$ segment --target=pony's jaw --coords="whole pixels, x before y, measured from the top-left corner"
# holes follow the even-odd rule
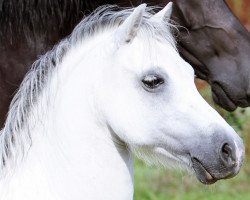
[[[180,141],[174,140],[170,143],[168,142],[157,145],[147,145],[139,146],[133,145],[131,148],[136,155],[147,163],[161,166],[170,168],[174,167],[178,167],[178,169],[184,169],[193,173],[201,183],[206,184],[212,184],[221,179],[226,179],[234,177],[238,174],[243,162],[244,158],[244,146],[242,140],[238,137],[233,136],[233,139],[228,136],[227,137],[227,133],[219,132],[218,134],[214,134],[211,136],[205,136],[198,139],[190,138],[184,138],[185,140],[183,142],[183,137]],[[224,153],[223,145],[228,145],[231,150],[225,154]],[[236,134],[233,131],[232,134]]]

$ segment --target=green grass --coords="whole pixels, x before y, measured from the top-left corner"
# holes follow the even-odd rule
[[[250,109],[247,110],[243,109],[237,109],[234,113],[229,113],[214,104],[211,99],[211,94],[209,86],[208,86],[200,92],[209,104],[212,105],[239,134],[244,139],[246,150],[246,159],[240,172],[237,176],[231,179],[218,181],[218,182],[209,186],[202,185],[193,175],[188,175],[187,173],[176,170],[164,169],[160,169],[156,167],[150,167],[145,165],[142,161],[138,160],[135,161],[135,192],[134,199],[137,200],[250,200]]]
[[[145,165],[142,161],[136,160],[135,167],[135,200],[202,200],[250,200],[250,162],[245,162],[243,168],[239,174],[233,179],[223,180],[219,181],[213,185],[206,186],[197,181],[195,177],[179,171],[167,169],[160,169],[156,167],[150,167]]]

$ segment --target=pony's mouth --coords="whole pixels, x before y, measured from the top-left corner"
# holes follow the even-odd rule
[[[201,183],[205,184],[209,185],[207,184],[212,184],[216,182],[217,180],[216,178],[212,176],[209,172],[202,164],[197,158],[193,157],[192,159],[191,157],[192,165],[192,166],[195,172],[197,178]]]

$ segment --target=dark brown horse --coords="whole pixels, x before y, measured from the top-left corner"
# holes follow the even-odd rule
[[[208,81],[212,87],[213,97],[216,103],[230,111],[234,110],[238,106],[245,107],[250,105],[250,55],[250,37],[248,31],[242,26],[238,20],[232,13],[223,0],[173,0],[174,4],[174,12],[172,18],[187,29],[181,28],[179,36],[179,49],[184,58],[192,64],[196,72],[197,76]],[[135,6],[142,2],[154,5],[165,5],[169,0],[85,0],[38,0],[34,1],[30,0],[0,0],[0,127],[3,125],[8,108],[13,95],[33,61],[40,55],[49,50],[56,43],[71,32],[75,25],[87,14],[94,10],[97,6],[105,4],[117,4],[121,6]]]

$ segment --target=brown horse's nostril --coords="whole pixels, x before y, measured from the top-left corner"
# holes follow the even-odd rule
[[[250,104],[250,89],[248,89],[246,93],[247,100]],[[248,105],[249,105],[249,104],[248,103]]]
[[[221,158],[223,162],[226,167],[232,167],[236,165],[236,158],[235,149],[234,145],[231,145],[227,143],[226,143],[222,145],[221,152]]]

